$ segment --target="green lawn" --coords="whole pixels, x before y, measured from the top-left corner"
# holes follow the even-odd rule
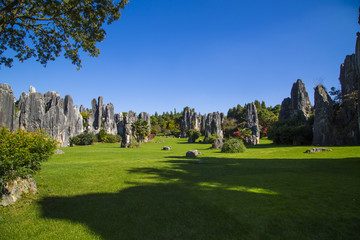
[[[185,139],[163,138],[164,143],[145,143],[138,149],[121,149],[118,144],[101,144],[90,146],[80,146],[62,149],[66,154],[53,156],[48,162],[44,163],[42,171],[35,176],[39,192],[36,196],[26,196],[13,206],[0,208],[0,239],[154,239],[320,239],[360,239],[360,147],[331,147],[334,151],[311,154],[302,153],[310,147],[275,146],[266,141],[255,147],[249,147],[245,153],[233,154],[224,154],[217,150],[211,150],[209,144],[187,144]],[[199,158],[185,158],[186,151],[196,149],[203,153]],[[173,146],[173,151],[162,151],[162,146]]]

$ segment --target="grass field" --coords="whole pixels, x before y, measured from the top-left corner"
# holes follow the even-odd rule
[[[275,146],[264,140],[260,145],[248,148],[245,153],[233,154],[224,154],[217,150],[209,149],[209,144],[187,144],[185,139],[162,138],[165,143],[145,143],[138,149],[121,149],[118,144],[101,144],[90,146],[78,146],[71,148],[62,148],[64,155],[56,155],[43,165],[42,171],[35,176],[39,193],[34,196],[25,196],[13,206],[0,208],[0,239],[183,239],[360,239],[360,147],[331,147],[334,151],[310,154],[302,153],[312,147]],[[198,150],[204,154],[194,159],[184,157],[187,150]],[[172,146],[172,151],[162,151],[162,146]]]

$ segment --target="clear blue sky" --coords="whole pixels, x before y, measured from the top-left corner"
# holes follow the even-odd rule
[[[16,98],[31,85],[39,92],[58,91],[62,97],[69,93],[73,98],[75,104],[90,107],[91,99],[104,96],[104,103],[113,102],[116,113],[131,110],[138,112],[160,113],[176,109],[180,111],[186,106],[193,108],[198,112],[205,113],[220,111],[227,113],[228,109],[239,104],[243,105],[256,99],[265,101],[267,106],[279,104],[284,98],[289,96],[292,85],[299,77],[303,80],[313,103],[313,88],[320,83],[329,88],[332,86],[339,87],[340,64],[344,61],[346,55],[355,53],[356,32],[360,30],[357,23],[359,2],[354,0],[291,0],[281,1],[255,0],[251,1],[233,0],[180,0],[132,0],[123,11],[120,20],[106,27],[107,37],[99,46],[102,52],[98,58],[92,58],[82,55],[83,67],[79,72],[70,61],[62,57],[50,62],[46,68],[32,60],[21,63],[15,62],[14,67],[8,69],[3,66],[0,70],[0,82],[11,85]]]

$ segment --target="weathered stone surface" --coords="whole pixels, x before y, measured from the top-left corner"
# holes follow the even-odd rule
[[[336,140],[333,134],[333,127],[334,103],[324,87],[322,85],[318,85],[315,89],[315,115],[313,129],[313,145],[333,145]]]
[[[117,125],[115,121],[114,107],[112,103],[108,103],[105,108],[104,115],[104,130],[108,133],[116,135],[118,133],[117,126]]]
[[[355,63],[355,55],[346,56],[344,63],[340,66],[340,81],[342,92],[342,97],[341,102],[339,106],[339,110],[334,111],[334,134],[336,137],[336,145],[356,145],[360,143],[360,139],[358,119],[357,99],[358,97],[357,93],[359,88],[358,84],[360,75],[356,74]]]
[[[41,128],[45,113],[45,105],[44,96],[40,93],[33,93],[25,94],[27,93],[22,93],[18,102],[18,106],[20,109],[19,124],[20,128],[26,129],[32,131],[36,130],[37,129],[41,129]]]
[[[98,100],[94,99],[92,100],[91,105],[92,107],[91,112],[91,116],[88,118],[87,123],[88,126],[87,131],[90,133],[96,134],[99,133],[100,129],[104,129],[106,133],[111,134],[118,134],[119,132],[123,130],[123,125],[121,128],[121,130],[118,129],[120,129],[118,125],[122,125],[119,123],[120,121],[118,116],[117,118],[114,112],[114,107],[112,103],[108,103],[107,105],[103,104],[103,97],[99,95]],[[86,111],[84,107],[81,111]]]
[[[134,112],[130,110],[123,119],[124,123],[123,133],[121,137],[122,137],[121,147],[126,148],[127,148],[133,139],[132,126],[133,123],[137,121],[137,116]]]
[[[205,135],[206,123],[206,118],[207,118],[206,114],[202,116],[201,119],[201,127],[200,131],[202,135]]]
[[[29,175],[27,178],[21,179],[23,178],[18,178],[15,180],[9,183],[5,186],[5,190],[2,194],[0,191],[1,199],[0,205],[5,206],[10,205],[14,203],[20,198],[23,193],[27,193],[34,194],[37,192],[37,188],[35,180]]]
[[[82,105],[81,105],[79,109],[80,112],[82,113],[86,113],[87,112],[85,107]]]
[[[206,118],[205,129],[205,137],[204,142],[207,142],[208,137],[213,134],[217,134],[220,138],[223,138],[222,123],[222,119],[223,119],[222,115],[218,112],[213,112],[215,113],[209,113]]]
[[[258,116],[256,107],[254,102],[251,103],[247,104],[246,113],[246,118],[247,122],[246,123],[246,128],[250,129],[252,132],[252,133],[249,137],[245,139],[247,144],[255,145],[260,143],[260,132]]]
[[[15,99],[13,95],[13,92],[10,86],[6,84],[0,84],[0,127],[5,127],[5,126],[10,130],[14,130],[15,126],[16,113],[15,106]]]
[[[199,154],[198,150],[190,150],[192,151],[188,151],[186,154],[186,157],[196,157],[198,154],[199,156]]]
[[[185,107],[183,113],[183,118],[181,124],[181,137],[187,137],[187,131],[191,129],[196,129],[194,130],[200,131],[201,129],[201,123],[202,117],[196,113],[194,109],[189,109],[191,108]]]
[[[40,93],[33,92],[28,94],[22,93],[18,102],[17,103],[20,109],[19,116],[16,120],[18,123],[19,128],[26,129],[32,131],[39,129],[46,131],[49,135],[54,137],[58,141],[61,146],[69,146],[69,138],[78,135],[83,132],[82,117],[76,105],[73,105],[73,101],[70,95],[66,95],[64,99],[60,98],[59,92],[49,91],[43,95]]]
[[[328,151],[332,151],[332,149],[320,148],[313,148],[309,150],[307,150],[303,153],[314,153]]]
[[[73,105],[73,101],[71,96],[70,95],[66,95],[64,101],[64,113],[67,119],[66,125],[69,137],[77,136],[83,132],[83,119],[77,106],[78,105]]]
[[[213,142],[212,147],[214,149],[220,149],[222,148],[224,143],[222,138],[219,138],[217,139]]]
[[[310,115],[312,107],[310,102],[309,97],[304,84],[301,79],[298,79],[293,85],[291,92],[291,98],[287,98],[282,102],[281,109],[279,116],[279,120],[282,120],[291,118],[300,114],[304,120],[308,119]]]
[[[341,64],[340,69],[340,78],[339,78],[341,86],[341,91],[343,99],[341,100],[346,100],[346,95],[353,93],[354,90],[358,89],[357,84],[358,84],[357,80],[358,80],[356,69],[355,54],[351,54],[353,55],[347,55],[344,61],[345,62]]]

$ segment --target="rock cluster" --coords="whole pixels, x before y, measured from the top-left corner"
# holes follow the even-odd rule
[[[68,146],[70,137],[77,135],[83,132],[82,117],[76,105],[73,105],[72,97],[66,94],[65,99],[60,98],[59,93],[50,91],[43,94],[36,92],[34,87],[30,87],[29,93],[23,92],[16,103],[10,86],[6,84],[0,84],[0,127],[7,126],[10,130],[25,129],[32,131],[40,129],[45,131],[59,141],[60,146]]]
[[[127,148],[132,141],[133,141],[132,124],[137,121],[137,115],[132,111],[130,111],[124,116],[123,121],[123,129],[119,131],[123,132],[122,133],[121,137],[122,137],[121,147],[126,148]]]
[[[5,206],[10,205],[14,203],[20,198],[23,193],[27,193],[34,194],[37,192],[37,186],[35,181],[30,175],[26,178],[18,178],[15,180],[11,182],[6,185],[4,190],[2,194],[0,191],[0,195],[1,199],[0,205]]]
[[[291,97],[289,98],[285,98],[282,103],[281,106],[281,110],[279,116],[279,120],[282,120],[289,119],[300,114],[301,117],[305,120],[309,118],[312,108],[310,100],[304,84],[301,79],[298,79],[293,85],[291,92]]]
[[[223,113],[215,112],[213,113],[209,113],[206,118],[205,125],[205,137],[204,141],[207,142],[208,137],[213,134],[217,134],[220,138],[223,138],[222,123],[223,123],[224,115]]]
[[[104,129],[106,133],[113,134],[118,134],[117,124],[116,124],[114,111],[114,107],[112,103],[109,103],[105,106],[103,103],[103,97],[99,96],[97,102],[94,98],[91,103],[92,108],[91,109],[91,116],[88,118],[87,123],[87,131],[90,133],[97,134],[100,130],[102,128]],[[85,109],[81,109],[82,111]]]
[[[249,137],[245,139],[246,143],[249,144],[254,145],[259,144],[260,138],[260,130],[258,116],[256,107],[254,102],[247,104],[246,109],[246,128],[250,129],[252,133]]]
[[[323,86],[317,86],[315,90],[315,114],[313,130],[313,145],[357,145],[360,143],[359,122],[359,116],[357,104],[360,76],[357,68],[356,55],[347,55],[344,62],[340,67],[341,98],[340,102],[335,103],[330,97]]]
[[[194,109],[190,109],[189,107],[185,107],[183,113],[183,118],[181,124],[181,137],[187,137],[187,131],[191,129],[196,129],[194,130],[200,131],[202,127],[202,116],[196,113]]]

